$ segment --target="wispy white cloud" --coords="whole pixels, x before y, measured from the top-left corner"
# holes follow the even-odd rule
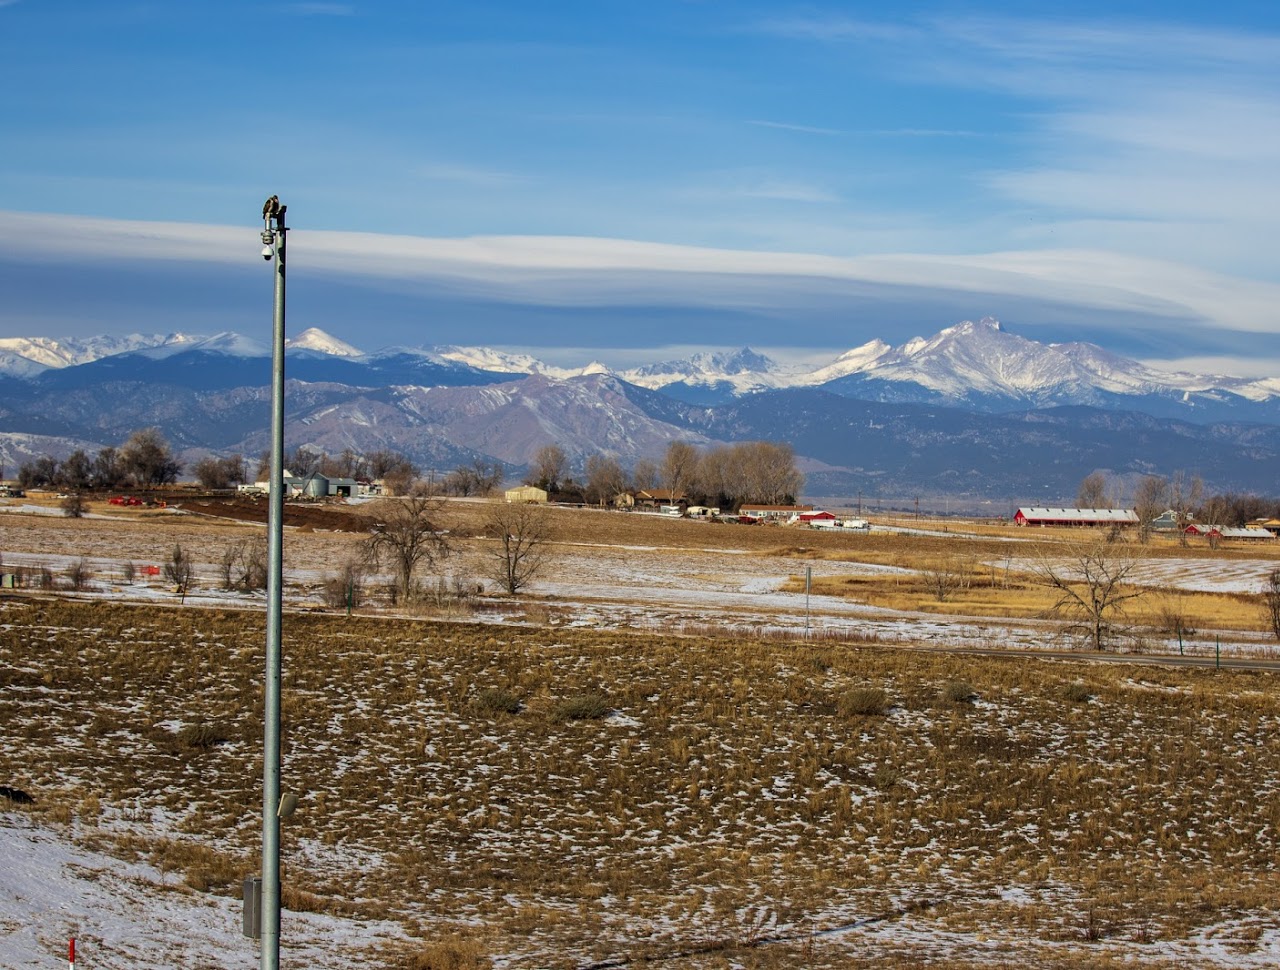
[[[837,129],[764,120],[747,120],[747,124],[755,126],[796,132],[801,133],[828,136],[839,136],[847,133]]]
[[[321,271],[331,275],[428,283],[441,280],[497,298],[546,305],[675,305],[772,308],[814,305],[870,285],[923,294],[945,291],[972,294],[985,305],[1013,299],[1033,299],[1061,305],[1144,315],[1153,327],[1197,327],[1263,333],[1274,332],[1280,285],[1242,279],[1178,264],[1093,250],[1002,252],[965,256],[892,255],[846,258],[791,252],[754,252],[600,238],[492,236],[451,239],[359,233],[295,230],[291,237],[295,272]],[[252,264],[259,259],[255,228],[126,221],[0,212],[0,249],[9,259],[54,261],[101,260],[149,261],[160,260]]]
[[[905,24],[871,22],[840,17],[768,22],[763,28],[796,40],[865,47],[883,71],[952,89],[987,90],[1025,102],[1029,108],[1018,117],[1018,149],[1006,155],[1007,165],[978,176],[977,184],[992,191],[992,211],[1006,210],[1003,238],[1009,243],[1112,249],[1280,281],[1280,271],[1270,256],[1280,203],[1273,185],[1280,145],[1280,34],[1144,21],[952,16],[916,19]]]
[[[1280,391],[1280,379],[1277,375],[1277,361],[1262,357],[1246,357],[1211,355],[1199,355],[1173,358],[1148,358],[1141,361],[1155,369],[1167,372],[1215,375],[1248,378],[1271,378]]]

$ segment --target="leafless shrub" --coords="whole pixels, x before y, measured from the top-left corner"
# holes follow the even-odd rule
[[[249,591],[266,589],[268,577],[268,552],[265,537],[256,535],[253,539],[233,543],[224,550],[220,565],[223,589]]]
[[[75,591],[81,591],[87,588],[94,575],[85,559],[81,558],[67,567],[65,575],[71,589]]]
[[[1195,634],[1195,629],[1189,624],[1184,602],[1181,596],[1176,595],[1165,598],[1155,609],[1156,621],[1156,629],[1175,636],[1189,636]]]
[[[462,575],[439,576],[435,583],[415,587],[413,600],[432,609],[444,611],[470,611],[482,591],[480,584]]]
[[[934,563],[922,571],[923,576],[926,586],[939,602],[945,602],[952,593],[961,586],[961,574],[957,563],[954,558],[948,556]]]
[[[65,496],[59,504],[64,516],[71,518],[80,518],[84,516],[87,510],[87,504],[81,491],[73,491]]]
[[[122,581],[127,584],[134,583],[136,576],[136,566],[132,561],[126,560],[121,567],[121,573]]]
[[[185,552],[180,544],[175,544],[170,559],[164,564],[163,573],[166,580],[173,585],[183,601],[193,581],[194,575],[194,565],[189,555]]]
[[[1280,640],[1280,569],[1275,569],[1268,576],[1263,589],[1263,599],[1264,611],[1272,631],[1277,640]]]
[[[337,573],[329,576],[325,581],[322,592],[325,605],[334,609],[355,609],[362,605],[365,597],[364,584],[364,571],[359,564],[348,563]]]

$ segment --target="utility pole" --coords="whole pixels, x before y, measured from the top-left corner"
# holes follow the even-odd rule
[[[278,970],[280,922],[280,819],[282,804],[280,793],[281,753],[280,722],[283,519],[284,497],[284,380],[286,245],[285,207],[274,194],[264,206],[263,258],[274,263],[270,478],[269,498],[266,651],[264,698],[264,757],[262,889],[261,908],[261,970]]]

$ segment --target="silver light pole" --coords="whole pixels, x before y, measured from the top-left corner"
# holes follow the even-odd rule
[[[281,759],[280,714],[283,520],[285,295],[286,241],[285,208],[274,194],[264,206],[263,257],[274,262],[274,290],[269,507],[266,646],[264,704],[264,744],[263,845],[261,916],[261,970],[278,970],[280,923],[280,777]]]

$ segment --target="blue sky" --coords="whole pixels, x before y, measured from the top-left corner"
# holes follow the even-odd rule
[[[824,356],[878,337],[895,342],[989,314],[1034,340],[1091,340],[1129,356],[1233,373],[1280,374],[1280,262],[1274,257],[1280,216],[1280,14],[1273,3],[877,4],[651,0],[647,2],[320,2],[0,0],[0,278],[0,336],[269,329],[270,295],[255,224],[264,197],[278,192],[291,216],[290,331],[317,325],[363,348],[454,343],[533,349],[558,363],[655,359],[696,346],[763,348],[783,356]]]

